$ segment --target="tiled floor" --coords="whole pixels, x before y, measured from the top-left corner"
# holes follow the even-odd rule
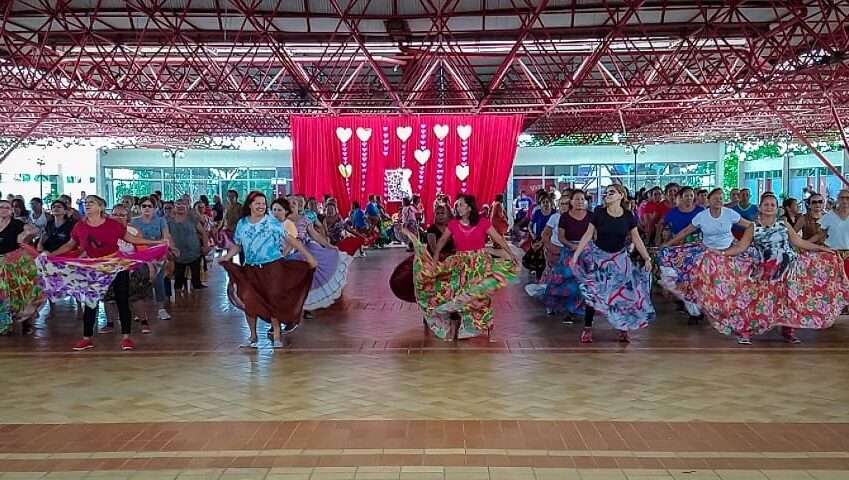
[[[527,297],[518,284],[496,294],[496,342],[447,343],[424,334],[416,307],[396,300],[388,290],[387,276],[404,252],[395,249],[356,260],[344,300],[295,331],[284,350],[240,351],[237,346],[246,332],[241,314],[226,303],[221,270],[211,271],[210,288],[176,300],[171,322],[155,321],[153,335],[136,336],[140,349],[129,354],[117,350],[118,335],[98,335],[96,350],[82,353],[68,352],[81,327],[73,304],[61,303],[39,323],[35,337],[0,337],[0,372],[4,372],[0,397],[0,473],[0,480],[13,478],[428,479],[832,479],[849,479],[849,326],[845,321],[825,332],[802,332],[802,346],[786,345],[773,333],[743,348],[704,325],[691,327],[658,295],[659,320],[626,346],[615,343],[613,332],[599,321],[596,344],[578,345],[579,326],[563,326]]]

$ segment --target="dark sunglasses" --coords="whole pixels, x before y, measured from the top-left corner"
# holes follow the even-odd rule
[[[822,200],[815,200],[810,202],[813,204],[822,204],[825,202]]]

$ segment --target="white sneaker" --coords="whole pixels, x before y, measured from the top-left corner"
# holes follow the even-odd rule
[[[170,314],[163,308],[158,309],[158,319],[161,320],[170,320],[171,318]]]

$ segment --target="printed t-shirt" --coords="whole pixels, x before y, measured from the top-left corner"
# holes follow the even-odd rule
[[[265,215],[258,223],[251,223],[248,217],[241,218],[237,224],[234,236],[234,242],[242,247],[247,265],[259,265],[272,262],[282,258],[283,239],[288,235],[282,223],[270,215]]]
[[[119,250],[118,241],[124,237],[127,231],[125,226],[119,222],[110,218],[106,218],[103,224],[96,227],[91,226],[84,219],[76,223],[71,233],[71,237],[86,254],[89,258],[97,258],[113,254]]]

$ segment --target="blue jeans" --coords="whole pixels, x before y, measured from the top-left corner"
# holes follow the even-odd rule
[[[164,269],[160,269],[159,271],[153,279],[152,282],[154,290],[156,303],[161,304],[165,301],[166,297],[165,283],[164,278]]]

